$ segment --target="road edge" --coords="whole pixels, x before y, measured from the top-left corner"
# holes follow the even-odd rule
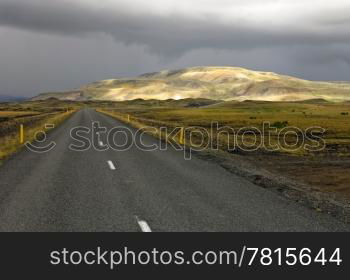
[[[274,174],[266,170],[257,167],[245,160],[244,156],[222,151],[213,151],[207,149],[203,151],[198,151],[192,150],[193,155],[200,159],[214,162],[224,168],[229,172],[241,177],[258,186],[273,192],[288,199],[315,211],[327,214],[343,222],[350,224],[350,203],[345,199],[335,194],[321,192],[308,185],[293,181],[279,174]],[[135,119],[131,121],[122,116],[117,116],[97,109],[96,112],[106,115],[134,128],[140,128],[144,125]],[[158,138],[162,136],[146,131],[147,134]],[[189,147],[187,143],[185,147]],[[162,141],[166,141],[164,138]]]

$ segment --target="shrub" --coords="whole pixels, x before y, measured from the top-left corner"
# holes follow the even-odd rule
[[[277,128],[279,129],[284,128],[288,126],[288,121],[281,121],[283,122],[278,121],[276,123],[275,121],[272,125],[272,126]]]

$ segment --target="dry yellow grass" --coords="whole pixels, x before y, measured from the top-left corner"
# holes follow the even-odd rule
[[[289,126],[296,126],[304,130],[311,126],[319,126],[327,130],[324,136],[326,143],[326,149],[318,153],[307,153],[304,148],[292,152],[280,149],[279,153],[268,152],[260,150],[252,153],[241,153],[234,155],[225,154],[230,158],[246,161],[260,170],[265,170],[279,176],[284,176],[290,180],[304,184],[316,190],[348,199],[350,195],[350,164],[349,160],[350,152],[350,103],[341,104],[335,103],[311,104],[305,103],[289,103],[228,102],[214,105],[205,108],[157,108],[146,106],[118,106],[100,109],[100,111],[127,123],[127,114],[131,115],[130,124],[138,128],[149,126],[158,128],[162,126],[170,127],[179,126],[187,127],[192,126],[208,127],[213,120],[223,126],[229,126],[236,129],[246,126],[252,126],[260,128],[264,120],[273,123],[287,121]],[[220,149],[226,151],[228,138],[219,134]],[[158,131],[152,135],[165,139],[166,135],[160,135]],[[275,134],[271,144],[277,143]],[[232,136],[229,141],[234,141]]]
[[[39,112],[31,111],[0,111],[0,117],[15,117],[31,115],[36,115],[40,114]]]
[[[184,127],[190,127],[197,126],[209,129],[212,122],[217,122],[220,126],[226,126],[234,128],[237,131],[242,128],[249,128],[253,127],[262,131],[264,123],[268,122],[272,127],[276,127],[280,130],[281,126],[296,127],[300,129],[304,132],[309,128],[314,127],[320,127],[326,130],[324,136],[327,146],[323,152],[325,153],[332,149],[340,155],[350,155],[350,113],[350,104],[325,103],[321,104],[293,103],[272,103],[243,102],[239,103],[225,103],[206,108],[160,108],[128,107],[115,109],[111,108],[106,112],[113,115],[123,120],[123,114],[131,114],[134,120],[142,124],[159,128],[160,126],[173,127],[179,126]],[[299,150],[281,149],[281,152],[296,155],[305,155],[310,153],[301,146]],[[228,141],[227,135],[219,135],[218,141],[223,148],[228,147],[229,141],[233,141],[231,137]],[[280,143],[276,133],[271,133],[271,145]],[[243,139],[249,143],[254,142],[254,138],[248,135]],[[291,144],[295,140],[293,135],[289,135],[287,139]]]
[[[34,138],[36,132],[41,131],[45,131],[49,130],[45,128],[45,124],[54,124],[56,127],[76,111],[69,111],[71,112],[57,113],[47,114],[43,115],[40,119],[31,120],[31,117],[21,118],[16,120],[16,124],[15,130],[10,133],[0,136],[0,160],[6,159],[9,156],[17,151],[24,146],[20,142],[19,130],[20,124],[24,124],[24,132],[25,130],[24,138],[24,142],[28,141],[31,142]]]

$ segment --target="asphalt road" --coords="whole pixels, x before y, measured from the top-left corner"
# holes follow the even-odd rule
[[[143,151],[134,146],[126,151],[98,151],[92,148],[83,152],[72,151],[68,145],[76,142],[70,136],[70,129],[79,126],[91,127],[93,121],[97,121],[107,129],[126,125],[90,109],[84,109],[77,113],[48,135],[47,141],[55,141],[57,145],[52,151],[43,154],[35,153],[25,149],[7,161],[0,169],[0,231],[163,231],[349,231],[350,227],[327,215],[306,208],[249,182],[242,178],[230,173],[214,163],[193,157],[190,161],[184,159],[183,153],[170,148],[165,151]],[[149,135],[142,138],[147,145],[159,142]],[[107,143],[107,137],[101,133],[101,145]],[[124,137],[118,134],[118,141],[123,143]]]

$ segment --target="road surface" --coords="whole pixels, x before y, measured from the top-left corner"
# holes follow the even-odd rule
[[[56,141],[56,147],[48,153],[38,154],[25,149],[7,161],[0,169],[0,231],[116,231],[152,231],[156,232],[173,231],[349,231],[349,225],[344,224],[329,216],[306,208],[249,182],[242,178],[230,173],[216,164],[193,157],[190,161],[184,159],[183,153],[171,148],[165,151],[142,151],[134,146],[126,151],[97,151],[92,148],[83,152],[69,150],[69,145],[76,142],[70,136],[70,129],[79,126],[91,127],[93,121],[97,121],[108,129],[126,125],[91,109],[83,109],[75,114],[68,120],[48,135],[48,141]],[[147,135],[143,141],[148,144],[159,143],[156,139]],[[101,133],[101,144],[106,144],[107,138]]]

